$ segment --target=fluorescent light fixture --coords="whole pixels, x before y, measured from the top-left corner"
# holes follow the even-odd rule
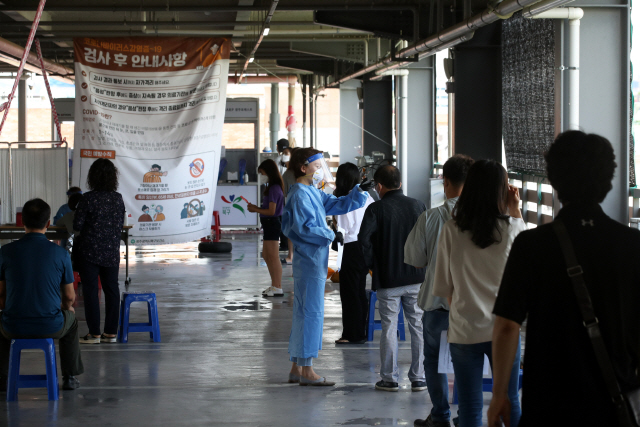
[[[252,63],[254,61],[254,57],[250,57],[248,61],[250,63]]]
[[[265,27],[263,31],[263,35],[266,36],[269,34],[270,28],[271,27],[266,26],[268,27]]]

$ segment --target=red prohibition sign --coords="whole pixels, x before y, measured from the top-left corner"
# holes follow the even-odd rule
[[[201,158],[197,158],[189,165],[190,167],[190,173],[192,177],[197,178],[202,175],[204,168],[204,162]]]

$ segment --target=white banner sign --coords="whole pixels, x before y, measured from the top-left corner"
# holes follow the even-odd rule
[[[224,39],[178,37],[174,38],[151,37],[147,38],[79,38],[74,40],[76,81],[75,126],[75,145],[73,164],[73,183],[87,191],[86,178],[91,164],[98,158],[109,158],[120,171],[118,191],[122,194],[129,217],[130,243],[138,245],[181,243],[209,235],[220,159],[221,139],[225,113],[226,88],[229,63],[230,40]]]

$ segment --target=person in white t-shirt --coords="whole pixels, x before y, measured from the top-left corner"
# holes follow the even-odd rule
[[[344,230],[344,234],[337,233],[338,240],[344,243],[340,274],[340,296],[342,307],[343,332],[340,339],[336,340],[335,344],[362,344],[366,342],[366,325],[368,310],[368,302],[366,292],[366,277],[369,271],[364,262],[361,249],[358,240],[358,234],[366,208],[374,201],[369,194],[365,205],[358,209],[336,217],[338,227]],[[336,189],[333,194],[337,197],[345,196],[350,193],[354,187],[362,181],[360,170],[355,164],[347,162],[339,166],[336,175]]]
[[[509,185],[507,172],[500,163],[490,160],[475,161],[468,173],[465,185],[453,213],[453,219],[444,224],[438,244],[433,294],[448,299],[450,306],[448,337],[457,386],[459,402],[459,427],[476,427],[482,425],[483,396],[482,391],[483,364],[485,354],[492,363],[492,334],[495,317],[492,313],[504,269],[513,241],[518,234],[526,229],[519,207],[520,200],[517,188]],[[512,368],[509,386],[509,397],[511,404],[511,424],[517,426],[521,413],[518,396],[518,385],[520,362],[520,344]]]

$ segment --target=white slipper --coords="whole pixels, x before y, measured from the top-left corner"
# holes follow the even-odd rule
[[[283,297],[284,295],[282,288],[276,288],[271,286],[269,287],[263,291],[262,295],[265,297]]]

